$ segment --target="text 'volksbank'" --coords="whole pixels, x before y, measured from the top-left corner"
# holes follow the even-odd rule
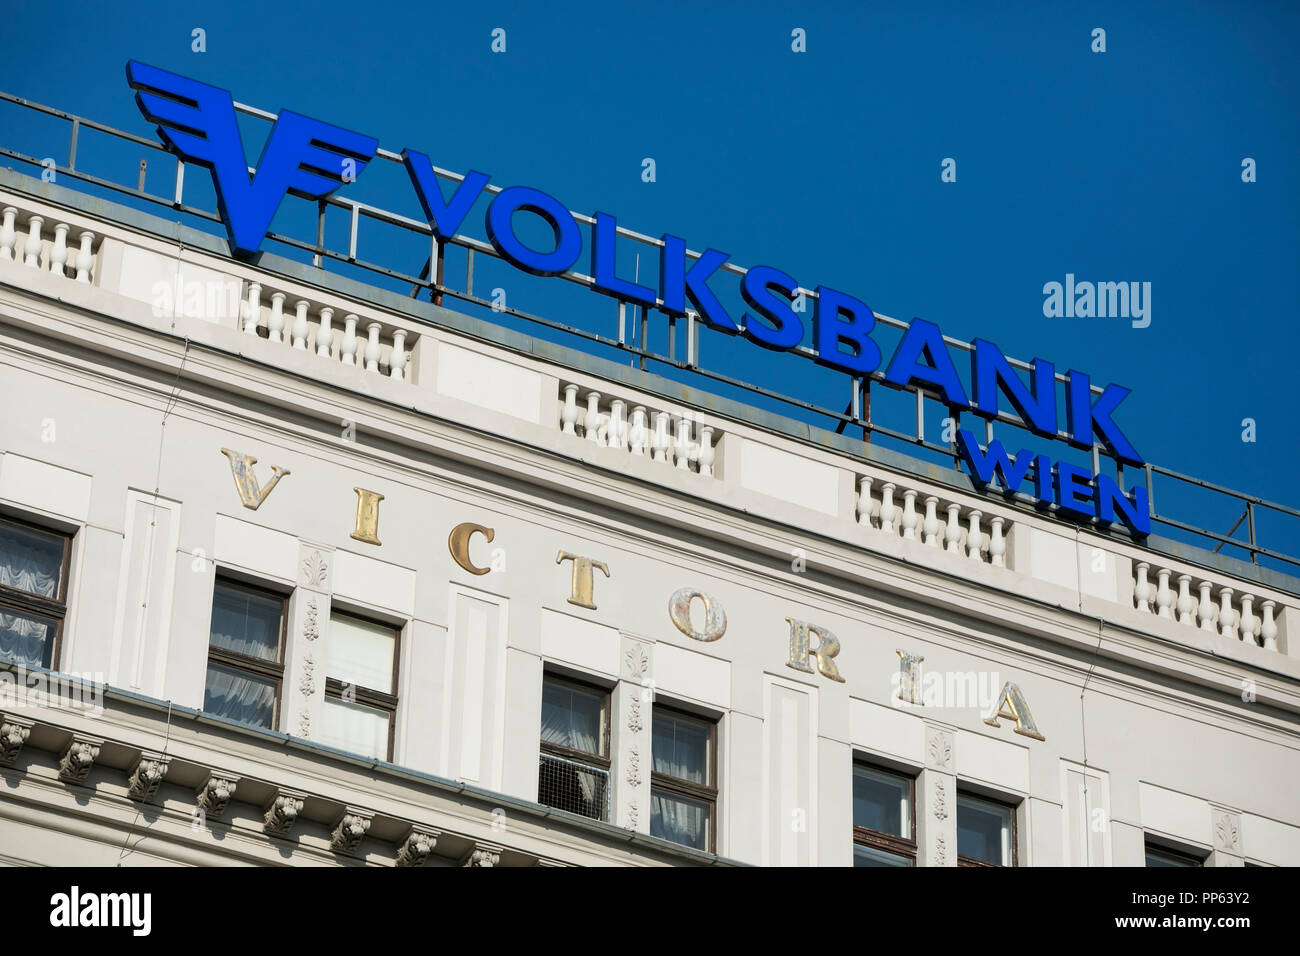
[[[284,109],[279,113],[255,171],[250,177],[230,92],[130,60],[126,73],[142,114],[157,126],[162,143],[184,160],[210,169],[233,252],[244,257],[256,254],[286,193],[319,200],[358,176],[379,149],[377,140]],[[976,338],[970,359],[971,396],[966,392],[938,326],[918,318],[910,322],[884,372],[884,381],[897,387],[928,387],[953,409],[996,419],[1001,394],[1033,433],[1087,449],[1097,440],[1121,463],[1140,466],[1144,460],[1111,417],[1130,389],[1109,383],[1094,400],[1089,375],[1071,369],[1065,377],[1065,433],[1059,434],[1055,364],[1035,358],[1027,388],[996,344]],[[711,247],[689,262],[684,238],[663,233],[658,283],[654,288],[617,277],[616,270],[617,221],[612,215],[595,212],[589,252],[594,291],[676,316],[687,315],[687,301],[710,328],[742,336],[767,349],[790,350],[802,345],[806,331],[796,307],[800,285],[789,273],[764,264],[747,269],[739,288],[748,311],[737,322],[707,284],[730,257]],[[1127,493],[1112,478],[1024,449],[1012,457],[996,439],[984,447],[964,428],[956,434],[956,446],[972,479],[983,488],[995,482],[1008,494],[1022,491],[1071,515],[1110,524],[1118,518],[1137,536],[1150,532],[1149,499],[1144,486]],[[572,270],[584,250],[582,232],[572,213],[556,199],[535,188],[517,185],[499,190],[486,210],[485,230],[495,251],[514,266],[536,276],[557,276]],[[864,301],[822,284],[815,289],[811,336],[814,361],[856,376],[869,376],[882,367],[882,353],[871,337],[877,318]],[[454,238],[489,181],[489,175],[471,170],[446,199],[428,155],[406,148],[400,154],[432,232],[440,241]],[[534,215],[552,230],[551,248],[539,251],[523,243],[514,227],[517,214]]]

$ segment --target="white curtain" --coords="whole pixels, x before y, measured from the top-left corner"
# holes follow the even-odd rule
[[[545,742],[593,754],[601,754],[603,750],[600,725],[601,703],[594,695],[583,694],[563,685],[548,683],[544,685],[542,713],[541,739]]]
[[[0,658],[28,667],[46,666],[45,653],[53,639],[55,627],[47,620],[11,613],[0,613]]]
[[[659,791],[652,791],[651,799],[652,805],[651,835],[703,850],[708,850],[708,813],[702,805],[665,794]]]
[[[48,598],[56,598],[62,562],[61,544],[56,548],[53,542],[46,542],[12,528],[5,528],[0,541],[0,553],[4,554],[0,562],[0,584]]]
[[[209,665],[203,710],[231,719],[271,729],[274,711],[275,688],[271,682],[239,674],[230,670]]]

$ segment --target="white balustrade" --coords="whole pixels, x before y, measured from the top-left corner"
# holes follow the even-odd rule
[[[69,245],[68,238],[73,227],[68,223],[54,222],[54,230],[44,268],[51,274],[67,278],[70,265],[74,269],[76,281],[90,283],[94,260],[92,248],[95,237],[94,232],[82,231],[78,233],[79,248]],[[26,266],[41,269],[41,256],[45,249],[42,231],[45,220],[41,215],[32,215],[26,223],[27,235],[20,241],[20,231],[16,221],[20,210],[8,205],[0,214],[0,260],[15,262],[21,260]]]
[[[1134,606],[1141,613],[1151,613],[1153,595],[1156,615],[1183,625],[1198,628],[1232,640],[1276,650],[1277,626],[1274,616],[1277,605],[1272,599],[1259,603],[1260,614],[1256,614],[1257,595],[1240,591],[1232,585],[1202,579],[1165,567],[1156,567],[1157,583],[1153,590],[1149,580],[1151,563],[1143,561],[1134,565]],[[1171,577],[1178,584],[1176,593],[1170,586]]]
[[[1008,519],[998,515],[989,516],[989,531],[985,531],[982,521],[986,518],[980,509],[966,509],[958,502],[942,502],[938,496],[925,493],[924,489],[903,486],[891,480],[881,484],[879,502],[872,496],[876,480],[870,476],[859,476],[855,511],[858,524],[868,527],[878,527],[881,533],[919,542],[928,547],[943,548],[948,552],[999,567],[1006,567]],[[902,506],[895,500],[901,492]],[[941,508],[946,514],[946,523],[940,514]]]
[[[626,399],[604,395],[599,391],[574,384],[562,384],[561,389],[560,432],[576,436],[580,433],[583,438],[596,444],[683,470],[697,473],[705,477],[713,477],[718,458],[716,444],[718,432],[716,426],[701,424],[695,437],[695,419],[691,415],[648,409],[645,405],[629,403]]]
[[[347,312],[343,314],[341,331],[333,324],[338,310],[331,306],[318,306],[306,299],[294,299],[292,319],[285,315],[288,293],[278,290],[271,293],[269,312],[264,326],[260,321],[264,286],[259,282],[249,280],[246,299],[240,305],[242,331],[260,337],[264,327],[266,341],[295,350],[312,352],[319,358],[381,374],[398,381],[408,381],[413,351],[408,342],[415,342],[415,333],[400,327],[386,330],[391,346],[385,369],[380,367],[384,349],[385,325],[377,321],[365,322],[357,313]],[[313,332],[311,319],[314,311],[317,321]],[[365,338],[358,331],[358,327],[364,324]]]

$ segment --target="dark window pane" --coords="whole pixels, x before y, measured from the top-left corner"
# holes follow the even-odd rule
[[[5,523],[0,521],[0,584],[12,588],[51,599],[61,599],[61,581],[65,539],[59,536]]]
[[[1010,808],[968,797],[959,796],[957,803],[958,854],[975,860],[1002,865],[1009,863],[1010,831]]]
[[[209,662],[203,710],[216,715],[273,730],[274,710],[277,682],[273,680]]]
[[[910,858],[887,852],[878,848],[855,844],[853,867],[909,867],[913,865]]]
[[[210,641],[213,646],[251,657],[272,661],[280,661],[279,649],[283,601],[278,598],[238,588],[219,582],[215,587]]]
[[[656,710],[653,719],[653,768],[655,772],[705,786],[712,786],[710,750],[711,729],[709,725]]]
[[[1172,851],[1166,851],[1148,846],[1146,850],[1146,867],[1196,867],[1204,865],[1199,861]]]
[[[0,658],[27,667],[50,667],[54,640],[57,629],[56,620],[6,607],[0,607]]]
[[[600,756],[605,756],[604,729],[604,706],[607,695],[595,690],[589,690],[557,681],[545,680],[543,690],[541,741]]]
[[[853,825],[896,836],[911,838],[910,801],[910,785],[907,779],[865,767],[855,766],[853,782]]]
[[[710,803],[669,793],[657,788],[651,788],[651,835],[708,852],[711,846],[712,808]]]
[[[543,753],[540,757],[538,802],[543,805],[564,810],[597,820],[605,820],[608,800],[608,773],[600,769],[588,767],[582,764],[549,754]]]

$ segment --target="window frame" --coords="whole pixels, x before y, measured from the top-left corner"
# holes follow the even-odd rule
[[[1010,826],[1010,863],[993,863],[965,856],[959,853],[957,857],[957,866],[962,867],[980,867],[995,868],[1008,866],[1014,868],[1019,866],[1018,855],[1018,818],[1019,804],[966,790],[958,789],[954,803],[954,815],[959,811],[960,803],[964,798],[1000,807],[1008,811]]]
[[[908,857],[913,868],[919,865],[918,845],[916,835],[916,776],[897,771],[855,756],[852,762],[854,771],[860,767],[867,770],[905,780],[908,785],[910,839],[853,824],[853,844],[866,846],[896,855]]]
[[[56,620],[55,632],[51,641],[48,665],[42,665],[51,670],[58,670],[65,622],[69,610],[70,572],[72,544],[76,532],[64,532],[7,514],[0,514],[0,523],[7,523],[28,531],[60,538],[63,543],[63,553],[60,567],[59,592],[54,599],[49,598],[6,585],[0,584],[0,607],[7,607],[17,612],[42,616]],[[11,666],[15,661],[3,661]]]
[[[350,618],[363,623],[393,631],[394,635],[392,678],[390,682],[395,691],[390,694],[353,684],[354,694],[353,700],[343,702],[360,704],[376,709],[386,711],[389,715],[389,731],[385,761],[389,762],[393,760],[399,696],[396,692],[399,686],[401,642],[403,628],[378,619],[351,612],[347,609],[330,607],[330,621],[336,615]],[[325,676],[325,696],[343,701],[343,688],[350,685],[333,677]]]
[[[251,673],[256,676],[274,679],[275,693],[270,730],[278,731],[279,727],[285,671],[289,601],[289,596],[277,591],[217,572],[214,583],[213,594],[215,604],[216,588],[222,587],[249,592],[278,601],[281,609],[277,661],[273,662],[213,646],[211,638],[211,613],[209,617],[209,639],[207,664],[216,663],[222,666]],[[207,685],[205,676],[205,695]]]
[[[718,781],[718,749],[717,745],[719,720],[702,716],[668,704],[662,705],[656,702],[651,706],[651,723],[650,788],[664,790],[676,796],[708,803],[711,807],[708,852],[716,854],[718,823],[719,786]],[[656,715],[661,712],[694,723],[707,725],[709,729],[709,748],[708,779],[713,782],[709,787],[656,771],[653,750],[653,722]]]
[[[611,739],[612,693],[609,689],[596,684],[546,669],[543,673],[543,701],[545,694],[545,684],[551,682],[576,688],[583,691],[598,693],[602,698],[602,707],[601,754],[592,753],[549,742],[541,738],[539,729],[540,751],[578,763],[589,763],[598,768],[607,771],[611,770]]]
[[[1173,848],[1161,843],[1153,841],[1149,836],[1144,836],[1144,867],[1150,866],[1146,859],[1151,853],[1183,861],[1190,868],[1205,868],[1209,855],[1199,856],[1190,851]]]

